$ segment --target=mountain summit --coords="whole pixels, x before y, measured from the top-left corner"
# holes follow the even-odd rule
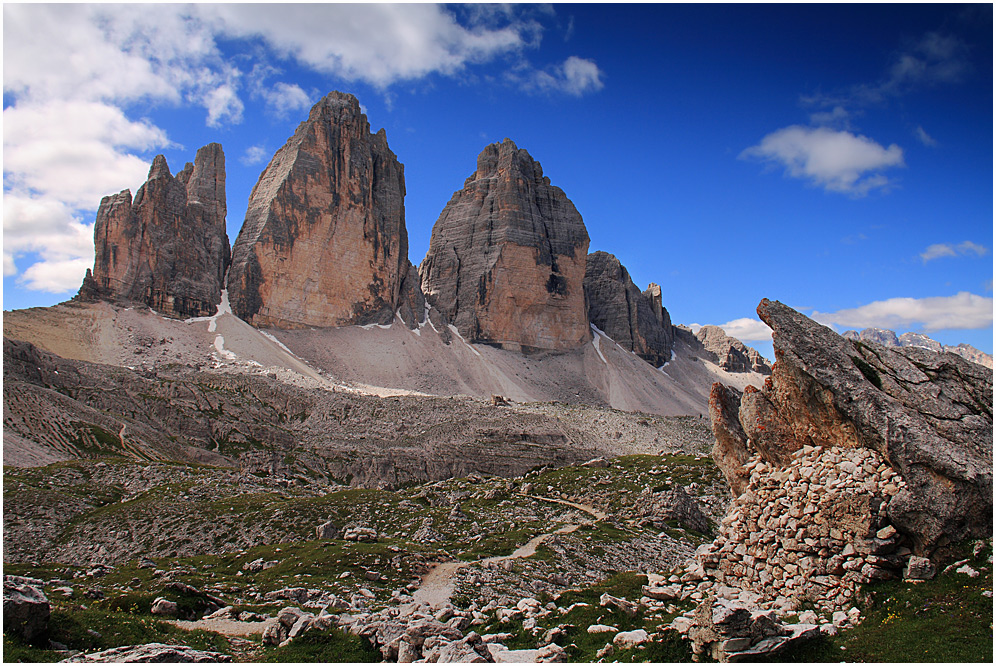
[[[409,274],[408,240],[404,217],[404,168],[388,146],[384,129],[373,135],[355,96],[332,91],[312,108],[308,117],[269,162],[250,195],[245,221],[233,248],[233,261],[228,283],[232,312],[255,326],[285,328],[318,327],[390,322],[402,301],[402,283]]]
[[[140,187],[133,200],[129,189],[102,199],[95,222],[95,259],[93,271],[88,270],[76,300],[88,302],[106,300],[144,304],[164,315],[181,318],[214,314],[220,301],[224,277],[230,256],[226,225],[225,160],[221,144],[213,143],[198,150],[193,164],[188,163],[174,178],[163,155],[154,158],[146,183]]]
[[[487,145],[478,157],[476,170],[450,200],[433,227],[428,254],[419,268],[427,302],[453,324],[466,340],[509,348],[574,349],[591,339],[584,298],[584,277],[589,238],[580,214],[568,197],[545,176],[539,163],[507,137],[503,142]]]

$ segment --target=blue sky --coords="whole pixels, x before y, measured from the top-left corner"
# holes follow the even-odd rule
[[[418,265],[427,251],[431,228],[443,207],[473,169],[484,145],[508,137],[530,153],[583,214],[594,249],[615,253],[641,287],[658,282],[674,323],[721,325],[771,357],[770,343],[753,310],[762,296],[780,300],[839,330],[872,326],[921,331],[947,344],[966,342],[992,353],[993,199],[992,5],[375,5],[4,5],[4,309],[54,304],[72,296],[93,259],[92,224],[101,196],[142,185],[154,154],[164,153],[174,174],[206,143],[218,140],[226,149],[229,240],[238,235],[250,191],[267,162],[319,98],[333,89],[354,93],[405,166],[410,259]]]

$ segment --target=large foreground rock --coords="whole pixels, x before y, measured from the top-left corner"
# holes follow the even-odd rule
[[[584,288],[585,267],[589,238],[580,214],[561,189],[551,185],[540,165],[509,139],[487,146],[478,157],[477,169],[451,198],[433,228],[428,254],[419,268],[426,300],[468,341],[492,344],[509,348],[564,349],[576,348],[591,338],[585,305]]]
[[[419,296],[403,297],[403,282],[409,274],[408,240],[404,217],[404,168],[389,148],[384,129],[373,135],[355,96],[333,91],[312,108],[308,118],[271,160],[250,195],[245,222],[233,248],[233,260],[228,282],[231,307],[236,315],[255,326],[285,328],[320,327],[372,323],[390,323],[403,300],[413,311]]]
[[[4,632],[18,635],[26,641],[31,642],[44,635],[47,630],[50,613],[50,605],[41,588],[42,581],[15,576],[5,576],[3,596],[3,622]]]
[[[952,354],[940,354],[916,347],[887,348],[874,342],[849,341],[784,305],[764,299],[758,307],[759,317],[773,329],[776,360],[771,380],[761,392],[748,386],[739,408],[739,420],[744,432],[743,446],[773,465],[786,465],[793,452],[806,445],[848,448],[860,447],[877,451],[905,483],[887,504],[889,520],[910,538],[916,554],[929,554],[939,546],[971,536],[982,537],[992,535],[992,471],[993,467],[992,372]],[[714,429],[735,444],[736,430],[721,425],[730,420],[734,402],[715,394],[714,401],[724,407],[713,412]],[[735,465],[720,463],[732,484],[738,475]]]
[[[142,303],[167,316],[183,318],[214,314],[220,301],[225,273],[229,263],[230,251],[226,228],[225,160],[221,144],[212,143],[197,151],[195,161],[173,177],[164,156],[154,158],[146,183],[140,187],[133,200],[129,189],[102,199],[94,227],[95,257],[93,271],[88,270],[76,299],[84,301],[105,300],[132,303]]]
[[[656,285],[651,285],[647,292],[641,292],[633,282],[628,272],[615,256],[603,251],[588,254],[584,282],[585,295],[588,303],[590,322],[624,348],[634,352],[657,368],[670,361],[674,338],[669,314],[660,302],[660,288]]]

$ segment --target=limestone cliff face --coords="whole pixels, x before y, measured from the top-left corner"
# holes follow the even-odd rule
[[[228,284],[231,307],[236,315],[255,326],[284,328],[323,327],[376,322],[389,324],[401,300],[402,283],[408,272],[408,241],[404,218],[404,168],[389,148],[384,130],[373,134],[355,96],[333,91],[312,108],[308,118],[271,160],[250,195],[245,222],[233,248],[233,259]]]
[[[648,292],[641,292],[633,282],[627,270],[614,255],[601,251],[588,254],[584,284],[589,311],[589,321],[623,347],[635,353],[657,368],[670,360],[674,339],[670,317],[661,304],[660,287],[652,284]]]
[[[188,164],[174,179],[162,154],[154,159],[147,181],[138,191],[133,200],[129,190],[104,198],[99,207],[95,224],[95,261],[93,271],[88,270],[77,299],[86,301],[103,300],[143,303],[164,315],[181,318],[212,315],[220,302],[224,276],[230,260],[230,251],[226,228],[225,163],[222,147],[214,143],[199,149],[193,164]]]
[[[459,331],[466,340],[513,348],[572,349],[591,339],[584,298],[585,265],[589,238],[580,214],[561,189],[551,185],[539,164],[509,139],[487,146],[478,157],[477,169],[451,198],[433,228],[428,254],[420,267],[422,289],[429,304]]]

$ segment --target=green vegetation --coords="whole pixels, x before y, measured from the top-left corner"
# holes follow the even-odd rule
[[[267,662],[304,663],[366,663],[381,662],[383,658],[379,651],[375,649],[367,639],[352,635],[334,628],[323,632],[314,631],[307,633],[284,647],[269,648],[258,661]]]
[[[993,599],[982,594],[993,590],[992,564],[986,561],[992,550],[988,550],[977,558],[969,558],[969,564],[981,573],[976,579],[954,571],[939,574],[934,580],[917,583],[892,581],[864,587],[863,619],[857,627],[842,632],[833,638],[823,637],[778,656],[780,660],[806,662],[852,661],[857,662],[964,662],[993,663]],[[961,559],[968,557],[966,544],[962,546]]]
[[[160,621],[149,616],[119,611],[110,611],[81,605],[53,602],[53,608],[49,623],[49,633],[33,646],[27,645],[13,636],[4,635],[4,662],[55,662],[64,658],[59,652],[45,647],[50,640],[64,645],[69,649],[87,652],[99,651],[121,646],[158,642],[181,644],[197,649],[228,653],[232,652],[227,639],[219,634],[200,630],[185,631],[169,623]]]
[[[879,389],[881,390],[883,386],[881,378],[878,372],[875,368],[859,357],[850,357],[866,379]]]

